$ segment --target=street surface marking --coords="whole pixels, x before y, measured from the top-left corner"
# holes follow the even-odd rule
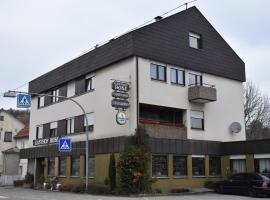
[[[9,197],[1,196],[0,195],[0,199],[7,199]]]

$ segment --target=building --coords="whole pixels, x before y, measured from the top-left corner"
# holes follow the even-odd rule
[[[168,192],[172,187],[181,186],[191,187],[202,186],[206,179],[219,179],[226,174],[227,169],[234,171],[254,170],[254,155],[268,163],[270,151],[266,147],[265,141],[255,141],[251,144],[247,144],[244,126],[243,88],[242,84],[245,80],[245,64],[200,12],[195,6],[166,18],[156,18],[156,22],[127,33],[45,74],[30,82],[28,92],[71,97],[82,105],[86,111],[90,132],[89,169],[92,182],[103,183],[107,177],[110,152],[118,153],[124,150],[125,146],[131,142],[131,137],[139,126],[144,128],[150,137],[148,142],[152,155],[152,176],[159,178],[154,186]],[[54,176],[59,177],[60,182],[71,183],[83,183],[85,174],[85,137],[86,122],[81,110],[71,101],[55,97],[33,95],[30,122],[30,133],[29,138],[32,147],[21,151],[20,156],[29,160],[29,170],[35,174],[35,181],[43,174],[47,177]],[[125,113],[128,119],[123,125],[116,124],[116,114],[112,94],[115,80],[122,81],[123,85],[129,84],[128,99],[129,106]],[[72,139],[72,153],[59,153],[57,144],[59,137],[68,137]],[[263,143],[254,152],[247,148],[255,143]],[[125,100],[120,100],[120,104],[126,104]],[[259,159],[256,165],[263,165]]]
[[[14,138],[16,142],[16,148],[19,150],[24,149],[29,147],[29,124],[26,124],[14,137]],[[19,176],[21,176],[21,178],[24,178],[27,172],[28,166],[28,160],[26,159],[20,159],[19,161],[18,168],[17,173],[18,171]]]

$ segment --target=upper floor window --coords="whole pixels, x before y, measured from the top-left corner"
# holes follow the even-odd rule
[[[4,116],[0,116],[0,121],[4,121]]]
[[[67,124],[66,122],[67,126],[67,134],[71,134],[74,133],[74,120],[75,122],[74,118],[69,118],[71,119],[67,119]]]
[[[171,79],[171,83],[181,85],[185,85],[185,74],[184,70],[180,69],[182,70],[178,69],[172,68],[170,70],[171,74],[170,72]]]
[[[86,78],[85,82],[86,80],[85,88],[86,86],[85,91],[91,91],[95,89],[95,76],[90,76],[92,77],[86,77]]]
[[[5,132],[4,138],[4,142],[12,142],[12,132]]]
[[[151,64],[151,79],[156,80],[162,81],[166,82],[166,67],[164,66],[159,65],[155,64]]]
[[[88,127],[88,131],[93,131],[94,127],[94,113],[88,113],[86,116],[86,118],[84,118],[84,131],[86,131],[87,123],[86,124],[86,119],[87,117]]]
[[[201,41],[201,35],[193,33],[190,32],[189,35],[189,46],[193,48],[200,49],[202,48]]]
[[[57,135],[57,122],[54,122],[50,123],[50,137],[53,138],[51,137],[56,137]]]
[[[44,107],[45,103],[45,96],[42,96],[38,97],[38,108]]]
[[[71,97],[75,95],[75,81],[71,82],[67,85],[67,97]]]
[[[59,101],[59,89],[54,89],[52,92],[53,98],[52,96],[52,101],[53,103]]]
[[[195,129],[204,130],[204,113],[201,111],[191,111],[191,129]]]
[[[202,85],[202,75],[200,74],[189,73],[189,86],[193,86]]]
[[[42,139],[43,137],[43,126],[41,125],[42,126],[37,126],[36,129],[36,139]]]

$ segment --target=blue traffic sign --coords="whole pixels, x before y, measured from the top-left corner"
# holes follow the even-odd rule
[[[61,138],[59,141],[59,152],[71,152],[72,148],[71,141],[71,139],[67,138]]]
[[[17,97],[17,107],[20,108],[30,108],[31,106],[31,96],[28,94],[18,94]]]

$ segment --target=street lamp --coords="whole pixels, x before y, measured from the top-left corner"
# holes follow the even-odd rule
[[[86,124],[86,130],[85,128],[86,136],[85,150],[86,162],[86,180],[85,184],[86,192],[88,189],[88,185],[89,179],[88,181],[89,173],[89,136],[89,124],[86,112],[85,110],[80,103],[73,99],[73,98],[62,96],[53,95],[47,94],[31,93],[18,91],[7,91],[9,92],[5,92],[3,96],[6,97],[10,98],[14,98],[17,97],[17,94],[26,94],[40,96],[46,96],[60,98],[67,100],[69,100],[76,104],[81,110],[83,112]]]

